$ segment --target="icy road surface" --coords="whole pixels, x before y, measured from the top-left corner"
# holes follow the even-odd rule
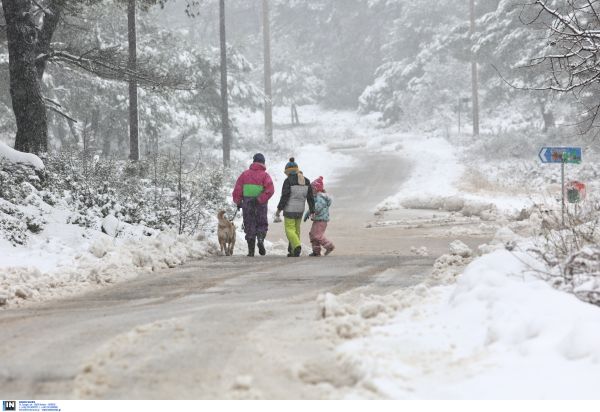
[[[348,294],[384,294],[419,282],[430,273],[436,257],[446,252],[451,239],[420,238],[415,230],[392,228],[366,228],[366,221],[373,219],[373,207],[383,199],[395,193],[410,172],[410,165],[396,154],[361,154],[360,167],[341,171],[335,183],[325,187],[336,197],[328,234],[338,249],[329,257],[292,259],[278,256],[247,258],[243,256],[209,258],[143,277],[92,293],[27,309],[3,311],[0,315],[0,392],[5,399],[62,399],[77,398],[135,399],[314,398],[343,396],[343,388],[351,387],[357,379],[353,366],[338,361],[334,354],[334,343],[322,337],[316,324],[317,306],[315,302],[319,293]],[[407,250],[413,246],[425,246],[434,253],[430,257],[412,256]],[[273,241],[284,237],[283,225],[271,224],[268,238]],[[309,222],[302,225],[302,242],[308,244]],[[486,240],[462,238],[464,242],[473,247]]]

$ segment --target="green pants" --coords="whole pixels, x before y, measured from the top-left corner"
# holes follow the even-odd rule
[[[291,252],[293,253],[297,246],[301,246],[300,237],[300,228],[302,219],[294,219],[284,218],[286,236],[291,245]]]

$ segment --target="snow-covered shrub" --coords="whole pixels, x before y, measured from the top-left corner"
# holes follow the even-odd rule
[[[154,229],[162,230],[173,226],[181,233],[192,234],[204,228],[214,214],[227,205],[225,186],[227,179],[226,171],[222,167],[204,159],[188,159],[182,146],[180,153],[165,153],[135,162],[99,157],[83,151],[67,150],[45,156],[46,178],[43,186],[44,198],[57,202],[59,198],[65,201],[72,213],[67,222],[100,231],[102,219],[112,214],[121,221],[133,225],[141,225]]]
[[[3,159],[0,163],[0,236],[15,245],[25,245],[29,237],[28,232],[36,234],[41,232],[47,223],[42,217],[43,211],[39,208],[42,201],[40,189],[45,173],[31,166],[23,164],[12,164]],[[32,206],[38,210],[34,213],[27,212],[25,206]]]
[[[33,167],[22,164],[14,164],[0,158],[0,198],[13,202],[21,204],[28,196],[42,189],[42,183],[45,178],[45,171],[36,171]]]
[[[27,232],[26,234],[27,227],[24,223],[13,217],[1,211],[0,212],[0,233],[2,237],[12,243],[14,246],[19,245],[25,245],[27,241],[28,237]]]
[[[201,157],[195,158],[186,155],[185,139],[181,139],[178,151],[158,154],[150,158],[134,162],[116,159],[111,157],[101,158],[90,151],[71,149],[43,155],[45,170],[39,171],[23,164],[0,163],[0,235],[15,245],[27,244],[28,233],[40,233],[47,222],[41,217],[44,213],[43,202],[72,211],[66,222],[101,231],[101,222],[107,215],[112,215],[125,224],[144,226],[143,233],[150,233],[155,229],[175,228],[179,234],[185,233],[191,235],[201,230],[210,230],[206,225],[213,221],[217,211],[228,207],[227,200],[229,176],[222,166]],[[38,210],[34,213],[30,212],[32,207]]]
[[[5,200],[0,198],[0,235],[14,245],[25,245],[28,239],[28,235],[27,231],[36,234],[41,232],[47,223],[42,217],[25,212],[20,209],[14,204]]]
[[[543,237],[535,242],[535,246],[527,249],[547,265],[547,272],[538,272],[541,277],[560,290],[572,293],[582,300],[600,306],[600,202],[596,199],[591,199],[582,204],[577,212],[566,209],[565,218],[565,225],[563,229],[560,215],[553,214],[546,219],[550,221],[554,220],[553,224],[544,225]]]

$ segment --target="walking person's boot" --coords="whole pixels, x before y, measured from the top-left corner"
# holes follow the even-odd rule
[[[266,235],[264,232],[258,231],[257,234],[256,238],[259,252],[260,255],[263,256],[267,253],[266,252],[264,245],[264,240]]]
[[[291,247],[291,243],[288,247],[289,254],[288,252],[287,257],[296,257],[300,255],[298,254],[297,256],[295,253],[298,249],[302,249],[301,248],[299,245],[293,252],[291,248]]]
[[[252,240],[247,240],[248,246],[248,257],[254,257],[255,249],[255,239],[250,239]]]

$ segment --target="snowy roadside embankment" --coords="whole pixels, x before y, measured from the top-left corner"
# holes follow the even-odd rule
[[[598,399],[600,391],[600,311],[598,307],[582,302],[572,295],[555,290],[547,283],[535,277],[529,269],[545,270],[541,263],[525,253],[501,251],[477,259],[468,266],[456,286],[440,286],[429,288],[424,285],[408,288],[387,296],[372,296],[364,298],[360,309],[339,310],[329,318],[329,327],[345,338],[356,338],[347,341],[338,348],[339,357],[359,367],[362,378],[352,390],[355,395],[369,397],[374,393],[379,397],[399,399]],[[319,310],[324,306],[322,297],[318,300]],[[344,307],[330,302],[329,307]],[[336,302],[331,294],[328,300]]]
[[[44,164],[37,156],[18,152],[5,146],[0,146],[0,153],[3,162],[0,171],[0,308],[19,307],[31,302],[40,302],[84,292],[100,286],[120,282],[136,276],[183,264],[187,259],[198,259],[217,252],[215,241],[208,241],[202,231],[192,237],[181,235],[171,229],[160,231],[138,224],[134,225],[123,222],[113,215],[106,216],[101,226],[102,219],[92,214],[88,225],[74,224],[74,198],[67,190],[62,197],[44,190],[38,189],[29,182],[37,183],[41,180],[33,172],[45,169]]]
[[[47,253],[56,252],[62,258],[67,260],[62,267],[42,273],[36,266],[16,266],[0,267],[0,307],[18,307],[27,302],[40,302],[79,293],[104,285],[120,282],[142,274],[148,274],[161,269],[171,268],[183,264],[189,259],[200,259],[217,252],[217,244],[208,241],[202,233],[193,238],[186,235],[178,235],[174,230],[166,230],[154,237],[126,238],[122,244],[116,245],[113,238],[102,234],[91,243],[86,243],[76,249],[60,246],[60,242],[49,242],[45,245],[37,243],[29,250],[33,252],[46,249]]]

